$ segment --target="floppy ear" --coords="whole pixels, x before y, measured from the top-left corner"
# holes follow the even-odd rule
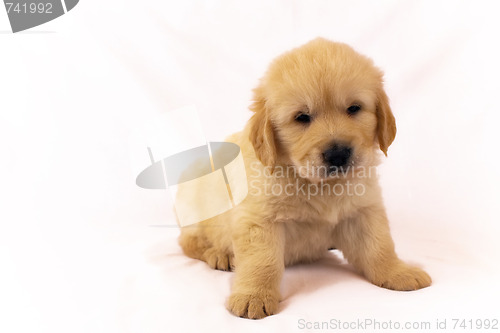
[[[376,132],[378,141],[380,148],[384,153],[387,157],[387,150],[393,141],[395,137],[396,133],[396,126],[395,119],[392,112],[390,107],[388,98],[386,94],[381,87],[377,95],[377,99],[378,99],[376,108],[377,126]]]
[[[254,89],[254,102],[250,107],[251,110],[256,113],[250,118],[250,129],[249,138],[254,148],[255,153],[258,159],[265,165],[271,167],[273,172],[276,163],[277,155],[275,140],[274,129],[269,117],[269,112],[266,106],[266,101],[260,88]]]

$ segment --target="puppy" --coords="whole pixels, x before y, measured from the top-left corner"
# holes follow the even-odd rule
[[[222,270],[235,270],[235,277],[227,307],[236,316],[257,319],[277,313],[280,298],[280,283],[285,266],[320,259],[332,248],[339,249],[350,263],[373,284],[389,289],[409,291],[429,286],[432,279],[423,270],[406,264],[397,257],[391,237],[377,177],[373,169],[378,163],[382,151],[385,155],[396,134],[396,126],[382,82],[383,74],[370,60],[344,44],[316,39],[275,59],[254,92],[254,101],[250,108],[254,113],[244,130],[227,139],[241,147],[248,179],[249,194],[241,204],[227,212],[189,227],[182,228],[179,242],[186,255],[207,262],[210,267]]]

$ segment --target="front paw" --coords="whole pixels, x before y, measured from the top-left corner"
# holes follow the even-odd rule
[[[227,307],[230,312],[237,316],[252,319],[260,319],[278,312],[279,297],[268,295],[270,294],[261,294],[257,293],[253,294],[232,293],[228,300]]]
[[[385,268],[379,268],[377,274],[371,281],[374,284],[384,288],[401,291],[409,291],[424,288],[430,286],[432,281],[430,277],[426,272],[419,268],[408,265],[402,262]]]

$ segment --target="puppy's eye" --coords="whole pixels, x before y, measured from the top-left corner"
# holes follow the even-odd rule
[[[356,105],[351,105],[351,106],[347,108],[347,112],[349,115],[353,115],[357,113],[361,110],[361,106],[354,104]]]
[[[295,121],[306,124],[306,123],[310,123],[311,119],[310,115],[301,113],[295,117]]]

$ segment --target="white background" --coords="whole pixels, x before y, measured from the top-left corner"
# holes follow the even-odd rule
[[[500,51],[498,46],[499,8],[496,1],[163,1],[147,2],[82,0],[71,12],[56,20],[23,33],[11,34],[5,10],[0,11],[0,332],[104,332],[299,331],[299,320],[317,321],[365,319],[428,322],[447,319],[447,330],[452,331],[453,319],[499,319],[498,215],[500,177],[498,172]],[[398,134],[380,171],[385,200],[399,256],[426,269],[435,280],[431,288],[409,293],[376,288],[353,272],[350,266],[332,259],[287,269],[282,286],[283,298],[279,314],[256,322],[231,316],[222,305],[230,292],[231,273],[210,270],[206,264],[184,257],[176,241],[179,231],[174,225],[171,200],[165,191],[143,190],[135,186],[135,174],[150,161],[145,147],[140,147],[136,128],[170,110],[190,104],[197,105],[207,140],[220,140],[243,127],[250,114],[251,91],[274,56],[318,36],[348,43],[373,59],[385,72],[386,87],[398,125]],[[171,140],[183,140],[176,134],[171,134]]]

